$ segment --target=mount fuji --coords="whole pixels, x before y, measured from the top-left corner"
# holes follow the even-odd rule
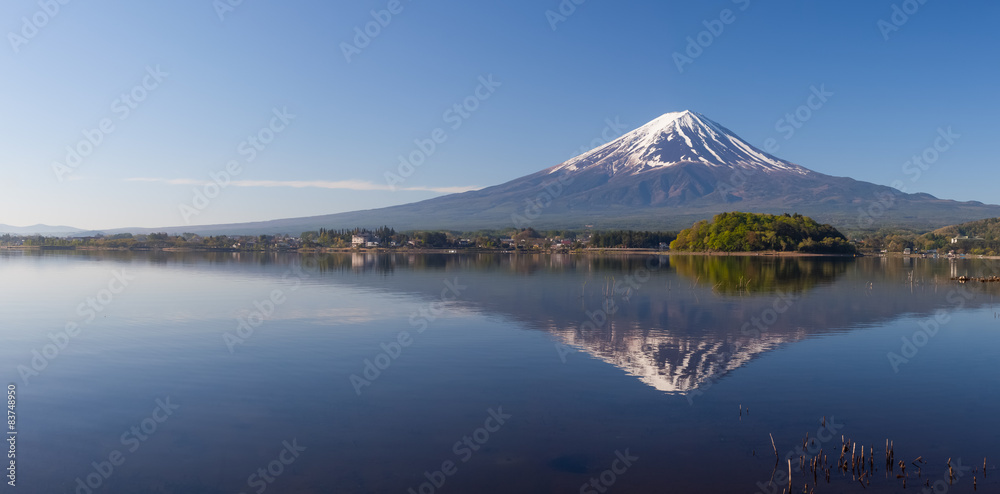
[[[688,111],[665,114],[609,143],[549,169],[549,173],[562,172],[577,172],[590,169],[602,170],[611,176],[623,174],[632,175],[685,163],[700,163],[711,167],[738,168],[755,171],[788,172],[807,174],[809,170],[771,156],[748,144],[729,130],[699,114]]]
[[[470,230],[492,228],[527,227],[568,229],[591,225],[597,228],[679,229],[718,213],[735,210],[762,213],[801,213],[843,229],[876,228],[883,225],[933,228],[1000,215],[1000,206],[943,200],[925,193],[907,194],[890,187],[820,173],[770,155],[743,140],[730,130],[698,113],[683,111],[663,115],[613,141],[553,167],[499,185],[398,206],[320,216],[227,225],[149,229],[141,230],[225,234],[248,233],[296,233],[321,228],[390,225],[399,230],[422,229]]]

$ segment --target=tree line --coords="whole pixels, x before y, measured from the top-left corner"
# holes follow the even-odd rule
[[[588,245],[595,248],[659,248],[661,244],[669,244],[676,239],[677,234],[673,232],[617,230],[619,231],[599,232],[594,233]]]

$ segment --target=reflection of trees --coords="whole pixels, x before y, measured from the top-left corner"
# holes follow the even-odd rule
[[[854,259],[848,258],[762,257],[758,256],[697,256],[671,255],[671,264],[679,274],[698,282],[710,285],[720,293],[729,294],[771,292],[779,290],[787,292],[800,292],[805,291],[817,285],[832,282],[837,275],[844,273]]]

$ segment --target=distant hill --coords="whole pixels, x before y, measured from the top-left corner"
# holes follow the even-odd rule
[[[1000,218],[989,218],[960,224],[947,226],[933,231],[932,234],[952,238],[960,236],[967,236],[971,238],[978,237],[982,239],[991,241],[1000,240]]]
[[[0,224],[0,234],[23,235],[67,236],[82,232],[84,230],[66,226],[52,226],[40,224],[23,227],[18,227],[4,224]]]

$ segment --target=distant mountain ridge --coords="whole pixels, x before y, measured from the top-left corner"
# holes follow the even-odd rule
[[[844,230],[875,228],[883,225],[930,229],[1000,215],[1000,206],[942,200],[928,194],[908,194],[886,186],[823,174],[778,158],[750,145],[730,130],[700,114],[684,110],[663,115],[613,141],[560,164],[496,186],[393,207],[316,216],[237,224],[156,228],[128,228],[107,231],[142,233],[257,234],[284,233],[296,234],[320,228],[345,228],[390,225],[399,230],[429,229],[468,230],[518,227],[555,228],[632,228],[678,230],[722,212],[739,211],[776,214],[797,212]]]
[[[0,224],[0,234],[25,235],[70,235],[82,232],[84,231],[80,229],[66,226],[52,226],[40,224],[22,227],[18,227],[4,224]]]

